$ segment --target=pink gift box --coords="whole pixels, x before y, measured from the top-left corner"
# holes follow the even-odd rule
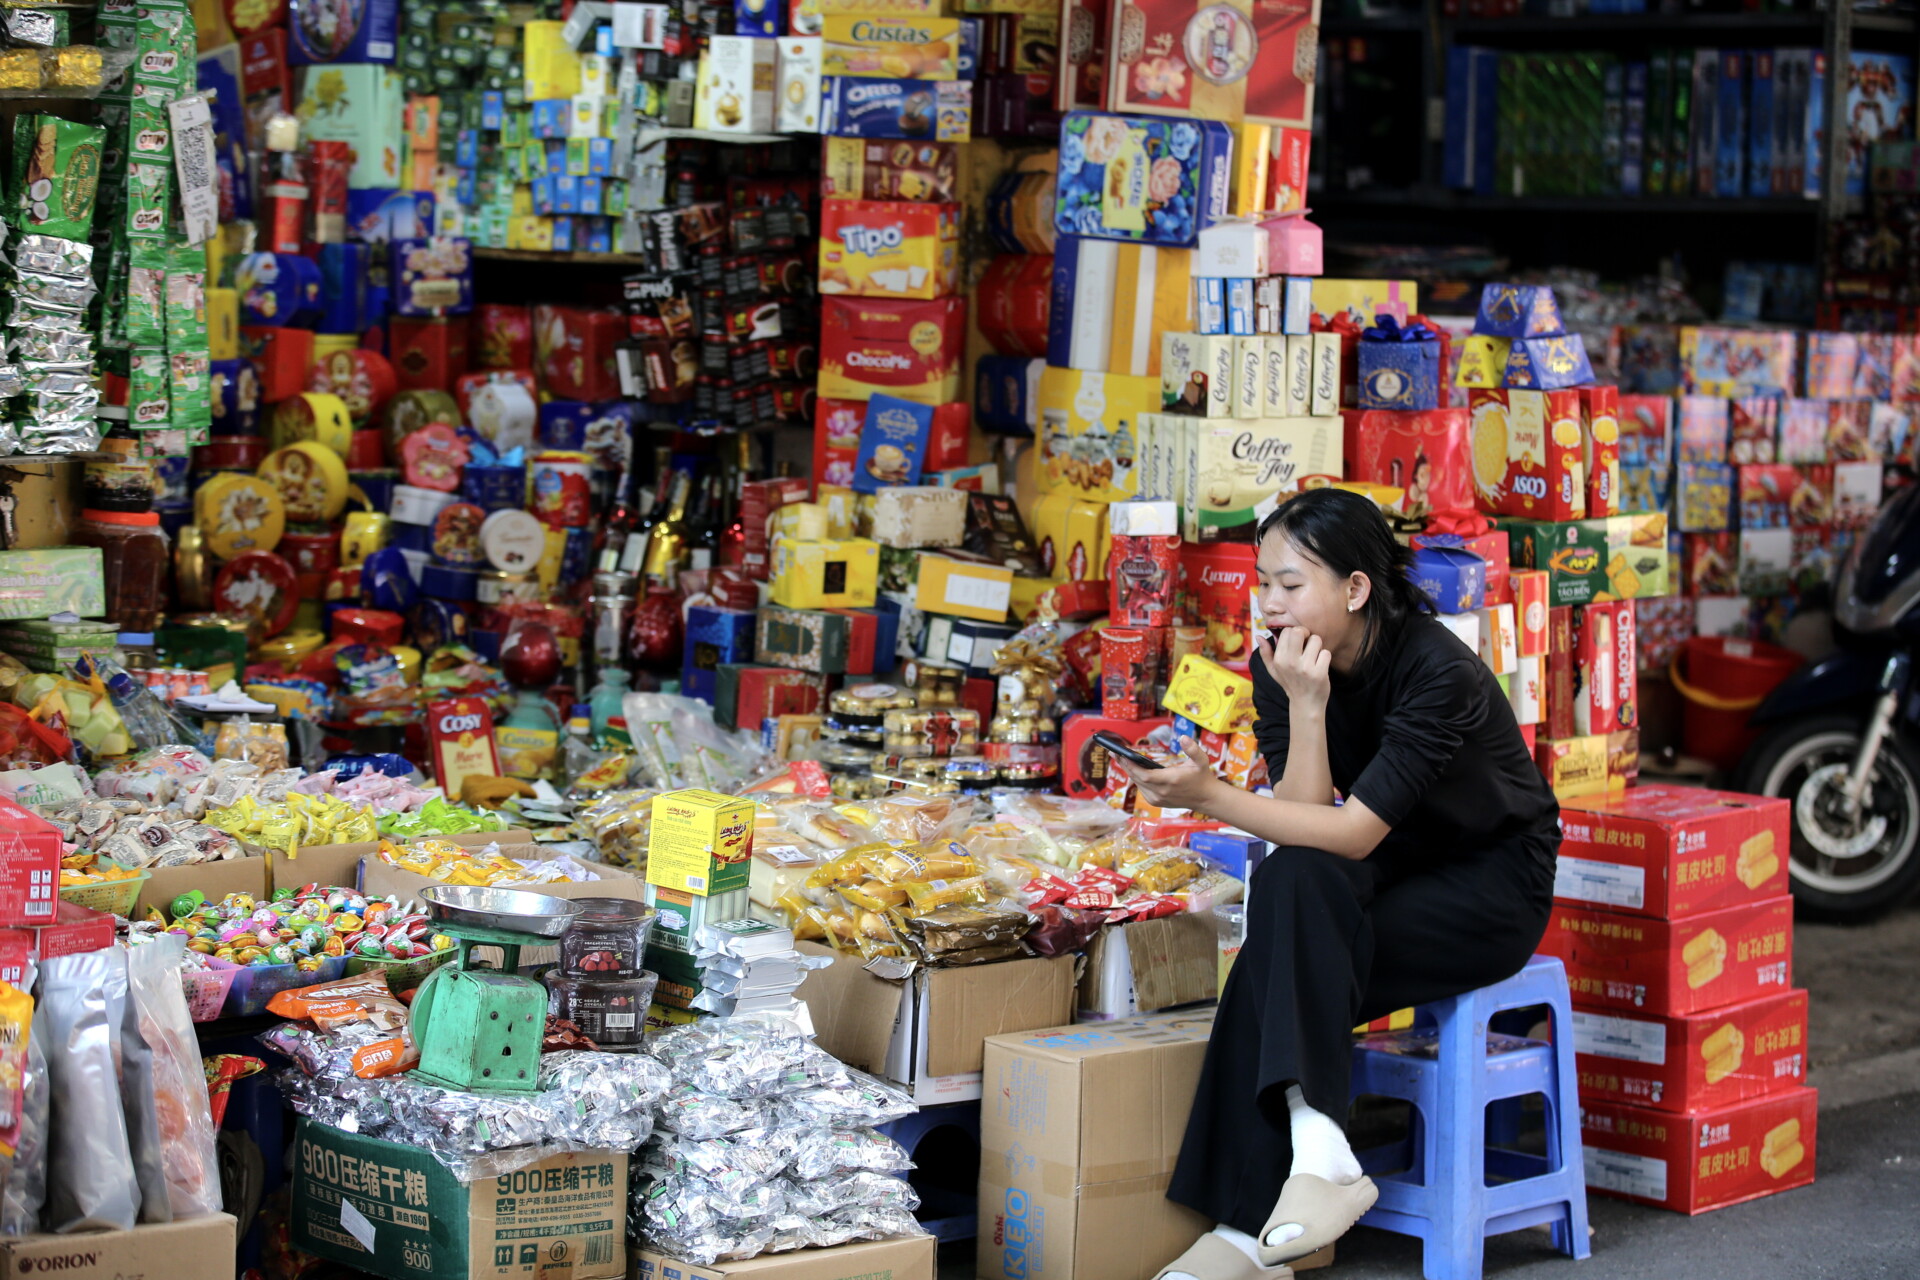
[[[1268,257],[1268,271],[1273,276],[1320,276],[1324,271],[1322,230],[1300,213],[1270,220],[1263,224],[1269,236]]]

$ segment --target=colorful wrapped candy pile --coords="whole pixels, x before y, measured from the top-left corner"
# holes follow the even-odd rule
[[[319,971],[327,958],[344,956],[404,960],[421,958],[453,947],[453,939],[434,932],[425,914],[404,911],[396,898],[366,897],[349,888],[309,884],[269,902],[242,893],[228,894],[215,904],[194,893],[173,904],[189,908],[168,925],[165,931],[185,936],[188,949],[242,966],[292,965],[304,971]]]

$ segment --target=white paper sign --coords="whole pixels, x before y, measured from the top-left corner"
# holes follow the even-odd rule
[[[219,209],[217,188],[215,143],[210,108],[204,95],[195,94],[182,97],[169,104],[177,177],[182,209],[182,227],[187,241],[191,246],[205,243],[217,230]]]
[[[375,1227],[353,1203],[350,1198],[342,1196],[340,1218],[342,1227],[370,1253],[374,1252]]]

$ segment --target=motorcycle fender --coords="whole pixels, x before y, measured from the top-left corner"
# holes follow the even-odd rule
[[[1749,718],[1752,725],[1763,725],[1810,713],[1832,711],[1872,700],[1877,694],[1880,674],[1885,664],[1885,656],[1871,656],[1841,650],[1817,662],[1803,666],[1767,696]]]

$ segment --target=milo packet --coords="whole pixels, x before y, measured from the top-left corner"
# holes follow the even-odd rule
[[[123,332],[126,341],[136,347],[164,343],[166,339],[166,299],[168,268],[168,253],[165,246],[146,241],[136,241],[131,245]]]
[[[172,381],[171,421],[174,426],[202,436],[210,434],[211,416],[211,378],[210,361],[203,341],[200,349],[170,353],[169,359]]]
[[[186,5],[178,0],[146,0],[136,9],[135,32],[135,60],[131,69],[135,88],[151,86],[169,89],[176,94],[187,89],[196,72],[196,44],[192,24]]]
[[[127,411],[129,424],[133,429],[147,430],[171,426],[170,366],[166,351],[161,347],[134,347],[129,362]]]
[[[164,244],[167,236],[172,185],[172,168],[167,161],[135,161],[128,164],[124,226],[129,238],[138,241],[148,241]]]
[[[28,148],[23,176],[22,226],[28,232],[82,241],[89,237],[100,174],[104,137],[103,129],[47,115],[36,115],[28,132]],[[16,148],[22,139],[17,129]]]

